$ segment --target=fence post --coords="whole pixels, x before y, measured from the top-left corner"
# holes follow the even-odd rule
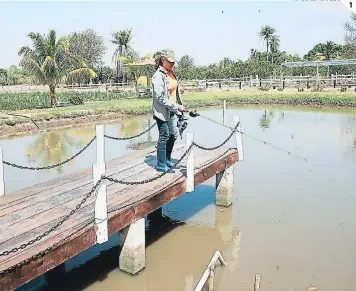
[[[97,190],[95,205],[95,222],[97,227],[96,231],[97,243],[102,244],[108,240],[107,215],[107,196],[106,185],[100,184]],[[94,185],[100,180],[102,175],[105,175],[106,167],[105,162],[105,158],[104,129],[104,125],[96,125],[96,133],[97,155],[97,162],[93,164],[93,180]]]
[[[223,124],[226,125],[226,100],[224,100],[223,103]]]
[[[186,192],[193,192],[194,190],[194,162],[193,147],[188,155],[186,165],[186,178],[187,176],[186,185]],[[187,149],[192,145],[193,141],[193,133],[187,133],[186,138],[186,149]]]
[[[5,191],[4,178],[3,161],[3,153],[1,145],[0,147],[0,196],[5,195]]]
[[[237,130],[235,133],[236,144],[238,152],[238,157],[239,161],[242,161],[244,157],[243,148],[242,137],[241,128],[241,124],[239,124],[238,128],[237,126]],[[240,121],[240,119],[238,115],[237,115],[233,117],[234,121],[234,128]]]

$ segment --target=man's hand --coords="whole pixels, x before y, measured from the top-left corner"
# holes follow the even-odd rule
[[[179,110],[177,111],[184,112],[185,108],[183,105],[179,105],[178,109]]]

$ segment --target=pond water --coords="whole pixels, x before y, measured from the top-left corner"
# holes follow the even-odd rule
[[[146,267],[142,273],[134,277],[117,270],[117,262],[119,237],[115,235],[104,245],[96,246],[77,256],[66,263],[67,275],[59,290],[84,290],[88,291],[107,290],[141,290],[145,291],[162,290],[193,290],[215,250],[220,250],[229,265],[225,267],[217,266],[215,270],[216,279],[214,290],[253,290],[255,273],[261,273],[261,290],[306,290],[313,286],[323,291],[356,290],[356,282],[352,279],[356,264],[356,193],[356,115],[351,111],[292,109],[287,108],[228,108],[227,120],[232,125],[233,116],[239,114],[243,131],[255,137],[306,158],[307,162],[243,135],[244,160],[235,164],[233,199],[233,204],[229,209],[214,206],[214,178],[196,188],[194,192],[185,194],[163,207],[163,214],[182,222],[147,232]],[[73,155],[91,139],[95,131],[95,126],[88,126],[1,141],[5,161],[30,166],[54,164]],[[31,171],[4,167],[6,188],[8,193],[69,173],[89,167],[95,162],[95,142],[87,150],[73,161],[59,168],[42,171]],[[189,119],[188,132],[193,132],[195,141],[210,146],[217,145],[228,136],[229,130],[201,118]],[[130,142],[106,140],[105,160],[109,160],[132,152],[137,146],[151,144],[157,139],[157,129],[153,128],[152,132]],[[116,136],[134,135],[142,131],[152,120],[148,117],[137,117],[113,124],[106,124],[106,134]],[[23,286],[18,290],[50,290],[41,277]],[[208,117],[222,122],[222,110],[210,109],[200,112]],[[235,147],[233,138],[226,146]]]

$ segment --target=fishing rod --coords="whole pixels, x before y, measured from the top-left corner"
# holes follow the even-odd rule
[[[244,132],[237,130],[235,131],[238,132],[250,138],[260,142],[266,145],[268,145],[276,149],[286,153],[297,158],[306,162],[308,162],[306,158],[304,158],[285,149],[281,148],[277,146],[255,137]],[[185,112],[188,112],[190,117],[196,117],[198,116],[212,122],[224,127],[234,130],[234,128],[226,125],[215,120],[200,114],[196,110],[194,111],[185,110]]]

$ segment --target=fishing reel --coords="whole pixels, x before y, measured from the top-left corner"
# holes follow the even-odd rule
[[[183,136],[182,138],[183,131],[187,128],[188,122],[187,124],[188,117],[185,116],[183,112],[182,115],[179,115],[178,120],[178,124],[177,124],[181,138],[182,140]]]

